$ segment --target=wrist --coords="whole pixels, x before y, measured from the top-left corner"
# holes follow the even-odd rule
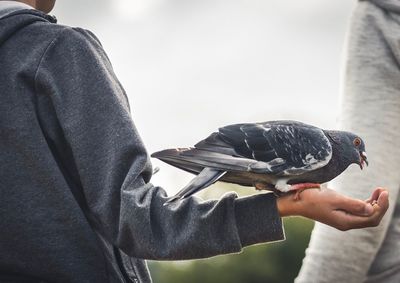
[[[301,208],[297,201],[294,200],[291,194],[288,195],[280,197],[278,197],[276,201],[277,203],[277,209],[280,216],[283,217],[289,216],[300,215],[300,208]]]

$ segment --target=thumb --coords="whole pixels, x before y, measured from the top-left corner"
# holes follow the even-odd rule
[[[338,204],[339,208],[340,209],[345,211],[351,214],[361,216],[368,216],[372,215],[374,211],[373,206],[369,203],[356,199],[348,198],[343,199],[343,201]]]

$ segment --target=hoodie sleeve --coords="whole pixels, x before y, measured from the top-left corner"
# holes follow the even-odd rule
[[[257,243],[279,240],[284,238],[281,220],[277,211],[275,197],[271,194],[264,194],[243,198],[231,193],[225,195],[218,201],[201,201],[195,196],[173,205],[163,206],[167,196],[164,190],[150,183],[152,169],[147,153],[132,120],[126,94],[115,76],[110,63],[98,40],[87,30],[66,27],[48,47],[37,70],[35,81],[39,101],[47,101],[46,111],[54,118],[60,129],[59,139],[66,143],[71,153],[69,167],[75,167],[69,172],[76,172],[75,177],[84,196],[93,224],[105,238],[130,256],[147,259],[183,259],[207,257],[225,253],[238,252],[245,246]]]

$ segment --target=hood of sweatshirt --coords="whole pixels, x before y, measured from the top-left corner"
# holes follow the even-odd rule
[[[27,8],[18,5],[4,8],[5,9],[0,9],[0,46],[3,44],[14,34],[25,27],[35,22],[40,21],[44,22],[47,21],[54,23],[58,22],[55,17],[41,12],[32,8],[31,10],[28,5],[23,5],[27,7]]]
[[[34,8],[24,3],[15,1],[1,1],[0,4],[0,19],[10,13],[14,12],[18,10],[27,9],[32,9]]]

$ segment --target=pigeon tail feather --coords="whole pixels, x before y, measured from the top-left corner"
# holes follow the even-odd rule
[[[167,200],[164,205],[175,201],[179,199],[183,199],[188,197],[218,181],[227,171],[223,171],[207,167],[206,167],[180,191],[178,193]]]

